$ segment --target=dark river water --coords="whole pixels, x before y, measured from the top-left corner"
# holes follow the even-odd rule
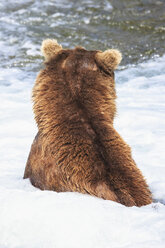
[[[152,0],[123,0],[83,0],[85,1],[75,0],[71,1],[67,0],[52,0],[46,1],[32,0],[0,0],[0,7],[1,12],[0,19],[0,67],[6,68],[17,67],[22,67],[28,71],[38,71],[42,60],[40,52],[40,46],[43,39],[48,38],[55,38],[65,47],[71,48],[75,46],[80,45],[88,49],[97,49],[104,50],[108,48],[118,48],[123,54],[123,60],[120,68],[124,68],[129,64],[136,64],[140,62],[156,56],[163,56],[165,49],[165,0],[156,1]]]

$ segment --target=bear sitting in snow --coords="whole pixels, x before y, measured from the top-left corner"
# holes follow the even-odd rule
[[[64,49],[54,40],[47,40],[42,43],[42,52],[46,60],[46,67],[39,74],[36,80],[33,90],[34,112],[38,128],[38,133],[34,139],[26,166],[24,178],[30,178],[31,183],[35,186],[43,190],[53,190],[59,192],[71,191],[84,193],[110,200],[129,206],[140,206],[152,203],[151,194],[144,178],[131,156],[131,150],[114,128],[113,122],[116,111],[116,107],[115,100],[116,98],[114,76],[114,70],[121,61],[121,55],[119,51],[111,49],[103,52],[99,51],[88,51],[81,47],[77,47],[74,49]]]

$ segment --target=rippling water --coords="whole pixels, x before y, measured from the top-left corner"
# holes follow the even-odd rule
[[[123,1],[121,0],[86,0],[82,1],[78,0],[51,0],[47,1],[31,0],[0,0],[0,7],[1,12],[0,21],[0,58],[0,67],[19,67],[31,71],[38,71],[41,60],[40,47],[41,41],[46,38],[57,38],[60,43],[65,47],[73,47],[77,45],[81,45],[88,49],[98,49],[103,50],[111,47],[120,49],[123,54],[123,66],[145,60],[154,56],[163,54],[165,47],[165,1],[143,0],[145,1],[137,0],[132,1],[128,0]]]

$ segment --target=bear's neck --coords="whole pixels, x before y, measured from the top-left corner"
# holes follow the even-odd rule
[[[44,135],[49,135],[49,134],[61,132],[61,126],[64,134],[64,129],[68,130],[69,128],[73,129],[79,127],[79,128],[83,127],[95,136],[95,129],[100,129],[106,122],[113,126],[113,120],[116,112],[116,108],[115,101],[116,95],[114,87],[114,82],[101,82],[100,80],[99,84],[88,85],[80,90],[78,95],[73,95],[73,92],[67,82],[61,81],[55,81],[50,78],[45,78],[45,74],[43,70],[38,76],[33,90],[34,111],[35,117],[39,130]]]

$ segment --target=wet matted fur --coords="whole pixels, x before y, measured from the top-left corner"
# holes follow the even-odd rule
[[[96,51],[88,51],[80,47],[73,49],[64,49],[54,40],[47,40],[43,42],[42,51],[46,60],[45,65],[45,69],[41,70],[36,80],[33,90],[34,113],[38,128],[38,133],[33,142],[26,166],[24,178],[30,178],[31,183],[35,186],[43,190],[53,190],[59,192],[73,191],[76,192],[86,193],[106,199],[115,201],[128,206],[140,206],[148,204],[152,202],[151,194],[144,178],[141,172],[137,167],[132,157],[130,148],[113,127],[113,122],[116,111],[116,107],[115,100],[116,98],[114,76],[114,70],[120,62],[121,58],[121,54],[116,50],[111,49],[104,52]]]

